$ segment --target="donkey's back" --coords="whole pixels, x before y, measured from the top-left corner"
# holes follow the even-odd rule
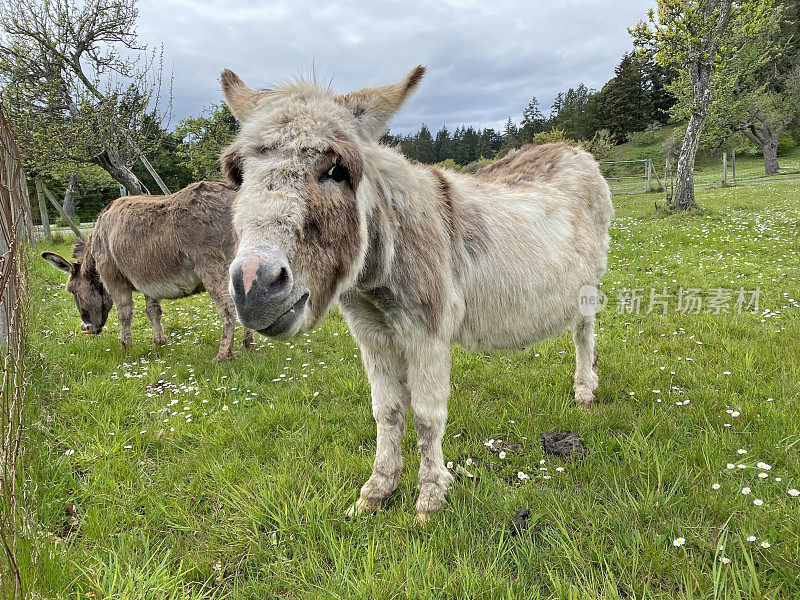
[[[114,273],[128,281],[132,288],[154,299],[181,298],[204,289],[198,267],[213,268],[224,273],[235,251],[235,238],[232,232],[230,209],[236,193],[236,189],[222,182],[202,180],[168,196],[153,196],[143,195],[120,198],[110,205],[99,215],[93,236],[93,252],[98,262],[104,263],[108,274]]]
[[[527,146],[482,169],[472,178],[458,177],[455,184],[463,189],[463,199],[482,215],[487,252],[477,253],[463,278],[464,313],[460,328],[455,331],[455,340],[468,348],[481,349],[521,347],[549,337],[577,324],[583,318],[579,311],[579,294],[583,286],[597,286],[605,268],[609,241],[608,230],[613,213],[609,189],[593,157],[583,150],[562,144],[550,144],[539,146]],[[476,179],[480,193],[469,195],[467,186],[475,186]]]

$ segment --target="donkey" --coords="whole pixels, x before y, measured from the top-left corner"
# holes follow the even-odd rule
[[[235,309],[227,290],[227,269],[236,251],[236,239],[231,226],[231,206],[236,194],[235,188],[223,182],[202,180],[168,196],[128,196],[114,201],[99,214],[93,231],[85,242],[79,241],[73,249],[74,263],[53,252],[45,252],[41,255],[55,267],[69,274],[66,289],[73,294],[82,320],[82,333],[99,334],[104,326],[112,305],[116,305],[121,328],[121,343],[124,348],[132,344],[133,290],[145,294],[147,316],[152,325],[155,345],[163,345],[167,341],[161,325],[161,300],[185,297],[206,290],[215,303],[222,323],[221,343],[215,362],[232,359],[235,324]],[[253,347],[252,331],[246,330],[244,340],[245,348]]]
[[[348,515],[373,510],[397,488],[402,467],[401,446],[408,408],[412,409],[421,457],[416,508],[420,522],[442,507],[452,478],[445,465],[441,447],[447,416],[452,342],[470,349],[519,348],[571,328],[576,349],[575,396],[588,409],[597,385],[593,311],[581,308],[580,290],[594,290],[605,270],[613,208],[608,187],[590,153],[561,144],[524,147],[471,176],[407,160],[397,151],[378,144],[389,120],[417,86],[426,71],[419,65],[398,83],[340,95],[303,80],[269,90],[252,90],[228,69],[220,77],[226,101],[242,127],[235,140],[220,154],[224,174],[240,188],[233,209],[233,226],[241,242],[230,268],[230,289],[240,322],[268,336],[283,337],[314,327],[337,300],[362,354],[372,393],[372,408],[377,427],[377,448],[373,471]]]

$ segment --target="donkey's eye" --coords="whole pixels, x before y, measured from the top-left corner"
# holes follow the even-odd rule
[[[320,177],[320,180],[330,179],[337,183],[347,181],[349,181],[349,171],[344,167],[338,164],[335,164],[326,172]]]

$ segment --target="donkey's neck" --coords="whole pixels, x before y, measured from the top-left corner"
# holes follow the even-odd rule
[[[391,279],[391,273],[398,246],[402,239],[402,228],[405,223],[417,222],[425,218],[433,188],[428,167],[410,161],[395,150],[375,144],[365,150],[365,172],[360,191],[365,212],[367,239],[365,261],[355,286],[361,290],[386,286]]]

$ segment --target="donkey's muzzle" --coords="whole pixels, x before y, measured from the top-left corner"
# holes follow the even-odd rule
[[[256,330],[265,335],[276,336],[290,331],[299,317],[304,311],[309,292],[305,286],[295,284],[287,259],[283,253],[268,247],[260,247],[248,250],[237,255],[230,267],[230,293],[234,301],[239,321],[246,327]]]

